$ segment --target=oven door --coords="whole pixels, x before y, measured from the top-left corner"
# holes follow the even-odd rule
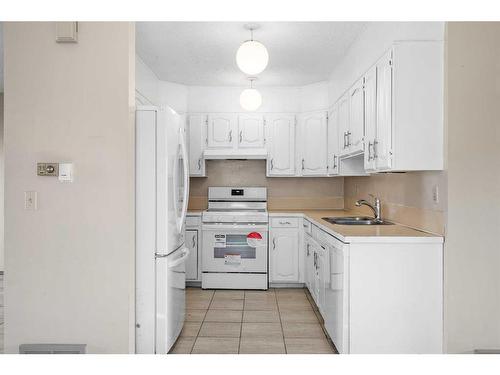
[[[267,272],[267,252],[268,230],[267,225],[238,224],[203,224],[203,240],[202,263],[203,272],[258,272],[263,273]]]

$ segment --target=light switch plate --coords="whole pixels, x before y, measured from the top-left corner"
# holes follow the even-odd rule
[[[25,191],[24,194],[25,198],[24,205],[25,210],[37,210],[38,206],[37,205],[37,192],[35,191]]]

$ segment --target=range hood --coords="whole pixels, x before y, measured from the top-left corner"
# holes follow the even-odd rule
[[[246,150],[240,149],[215,149],[211,150],[209,149],[204,151],[204,159],[208,160],[215,159],[221,160],[222,159],[267,159],[267,149],[250,149]]]

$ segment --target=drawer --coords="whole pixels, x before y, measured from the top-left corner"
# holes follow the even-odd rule
[[[299,220],[299,218],[279,217],[275,218],[271,218],[271,226],[275,228],[298,228]]]
[[[311,234],[312,230],[312,226],[311,222],[306,219],[303,219],[303,226],[305,233]]]
[[[199,216],[189,216],[189,214],[186,218],[186,227],[197,227],[201,225],[201,217]]]

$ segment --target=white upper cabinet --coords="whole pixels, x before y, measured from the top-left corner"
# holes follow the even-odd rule
[[[392,165],[392,51],[390,51],[380,59],[376,65],[376,136],[373,142],[373,147],[372,156],[376,165],[376,169],[381,170],[391,169]]]
[[[207,121],[207,115],[193,114],[188,117],[188,124],[187,128],[188,136],[189,161],[190,172],[190,176],[201,177],[206,176],[205,167],[205,161],[203,155],[207,139],[206,137]]]
[[[349,91],[349,97],[350,103],[349,107],[350,111],[349,122],[349,127],[347,133],[348,154],[358,154],[363,152],[364,146],[363,142],[364,132],[364,93],[363,91],[364,77],[355,83],[353,87]]]
[[[377,113],[376,109],[377,107],[377,70],[375,66],[366,73],[365,78],[364,90],[365,92],[365,141],[364,164],[365,171],[374,171],[376,168],[375,159],[376,135]]]
[[[443,140],[444,123],[443,118],[443,60],[443,42],[426,42],[398,42],[378,60],[365,76],[365,168],[368,172],[389,171],[443,170],[444,147]]]
[[[339,144],[340,154],[343,155],[350,153],[348,147],[349,123],[350,111],[349,106],[350,102],[349,93],[347,92],[339,99],[338,104],[338,108],[339,116],[338,120],[339,134]]]
[[[208,114],[208,127],[207,148],[214,149],[229,148],[233,148],[235,144],[237,115],[224,113],[222,114]]]
[[[239,115],[238,120],[238,148],[262,148],[265,146],[264,119],[263,115],[255,114],[246,114],[244,115]]]
[[[329,112],[328,117],[328,175],[339,175],[339,158],[340,154],[339,135],[339,106],[337,102]]]
[[[294,176],[296,171],[295,164],[295,116],[288,114],[274,114],[265,116],[266,129],[268,134],[268,141],[267,176]]]
[[[319,111],[301,115],[300,122],[300,149],[301,153],[300,164],[300,171],[303,176],[327,176],[327,111]]]

